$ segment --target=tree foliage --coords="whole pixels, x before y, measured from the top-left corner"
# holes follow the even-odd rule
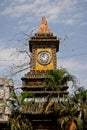
[[[26,104],[28,107],[29,103],[26,103],[25,105],[25,99],[31,96],[33,96],[28,92],[26,92],[26,91],[21,94],[22,95],[17,95],[15,92],[15,90],[12,94],[12,96],[8,99],[10,104],[11,114],[8,121],[8,126],[10,130],[32,130],[32,126],[29,119],[28,120],[27,115],[26,117],[22,108],[22,106],[25,106],[24,108],[26,109],[25,112],[27,110],[26,107]]]
[[[72,97],[69,95],[61,97],[59,95],[57,99],[56,97],[56,100],[51,97],[52,96],[51,94],[50,99],[48,96],[48,101],[46,102],[44,112],[47,113],[51,112],[55,113],[58,117],[57,123],[58,122],[59,129],[66,130],[84,130],[82,129],[86,130],[85,128],[86,122],[85,124],[84,117],[87,121],[87,103],[86,105],[87,101],[87,90],[85,90],[81,88],[77,88],[77,91],[74,93]],[[54,70],[52,70],[47,73],[46,85],[47,85],[49,89],[51,87],[52,90],[60,90],[60,86],[61,88],[65,83],[66,85],[68,81],[72,81],[72,82],[75,88],[76,86],[76,78],[72,75],[70,75],[66,69],[61,69],[59,70],[52,71]]]

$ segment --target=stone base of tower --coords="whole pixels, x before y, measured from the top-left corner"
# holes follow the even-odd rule
[[[46,87],[47,87],[45,83],[45,79],[47,78],[46,75],[47,71],[39,71],[33,70],[31,71],[26,74],[25,75],[25,76],[21,78],[22,80],[22,90],[24,91],[28,91],[34,95],[36,97],[45,97],[51,94],[55,96],[56,97],[57,97],[59,93],[59,96],[63,96],[65,94],[66,95],[69,93],[67,92],[68,86],[62,86],[60,91],[58,90],[59,91],[55,90],[55,91],[50,89],[46,89]]]
[[[64,95],[66,95],[69,93],[65,90],[67,90],[68,86],[63,86],[61,89],[61,91],[54,91],[50,89],[51,90],[46,90],[45,78],[47,78],[46,75],[46,71],[38,71],[34,70],[29,72],[25,75],[25,76],[21,78],[22,80],[22,89],[23,91],[27,91],[34,95],[34,98],[32,97],[33,98],[29,98],[25,101],[30,103],[31,102],[30,106],[28,106],[28,108],[27,113],[24,114],[28,116],[26,117],[31,121],[33,129],[34,130],[58,130],[58,126],[57,121],[58,115],[54,113],[54,108],[49,109],[48,112],[47,111],[45,115],[44,108],[48,100],[48,97],[51,93],[53,98],[49,99],[56,103],[58,95],[61,97]],[[22,107],[23,113],[25,109],[25,107],[24,105],[24,110]]]
[[[33,130],[58,130],[57,119],[57,115],[51,114],[29,114],[27,115],[30,120],[31,120],[32,124]]]

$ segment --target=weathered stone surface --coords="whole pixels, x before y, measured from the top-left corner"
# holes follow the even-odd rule
[[[41,23],[39,28],[37,32],[37,34],[51,34],[50,29],[49,28],[45,17],[42,17]]]

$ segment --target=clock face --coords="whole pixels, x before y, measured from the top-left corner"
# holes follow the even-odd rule
[[[38,59],[37,59],[40,64],[45,65],[49,64],[51,60],[51,56],[49,52],[47,51],[42,51],[38,53]]]

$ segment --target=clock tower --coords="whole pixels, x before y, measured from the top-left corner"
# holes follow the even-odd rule
[[[56,70],[57,68],[57,64],[56,53],[58,52],[59,48],[59,39],[57,39],[57,37],[53,35],[53,34],[50,30],[49,28],[45,17],[44,18],[43,16],[41,21],[40,26],[37,31],[35,35],[30,38],[29,43],[29,50],[31,53],[31,58],[32,56],[31,60],[30,64],[31,64],[30,72],[29,72],[23,77],[22,78],[22,89],[24,90],[28,90],[34,94],[36,96],[44,95],[48,93],[43,93],[42,88],[44,88],[44,82],[43,82],[45,78],[45,74],[47,70]]]
[[[45,17],[42,17],[42,18],[39,29],[38,30],[36,34],[34,35],[36,36],[31,37],[30,41],[29,42],[30,50],[32,54],[32,63],[31,61],[32,66],[32,70],[52,70],[56,69],[56,53],[59,49],[59,41],[55,35],[54,37],[49,28]]]
[[[46,72],[49,70],[56,70],[57,68],[57,60],[56,55],[59,49],[59,39],[55,36],[53,34],[50,30],[49,28],[45,17],[42,17],[42,19],[40,25],[40,26],[34,36],[30,37],[29,44],[29,50],[31,53],[31,58],[32,56],[30,63],[31,67],[29,72],[23,77],[21,78],[22,80],[22,90],[24,91],[28,91],[32,94],[34,95],[34,101],[32,105],[30,106],[28,114],[29,115],[29,119],[32,121],[33,127],[34,130],[57,130],[57,120],[55,116],[56,115],[46,114],[48,115],[42,114],[42,110],[44,106],[43,106],[45,101],[47,100],[47,96],[51,93],[53,92],[55,96],[57,96],[57,92],[55,91],[54,93],[53,90],[46,90],[46,85],[44,81],[45,81],[46,77]],[[31,100],[31,96],[29,100],[30,102]]]

